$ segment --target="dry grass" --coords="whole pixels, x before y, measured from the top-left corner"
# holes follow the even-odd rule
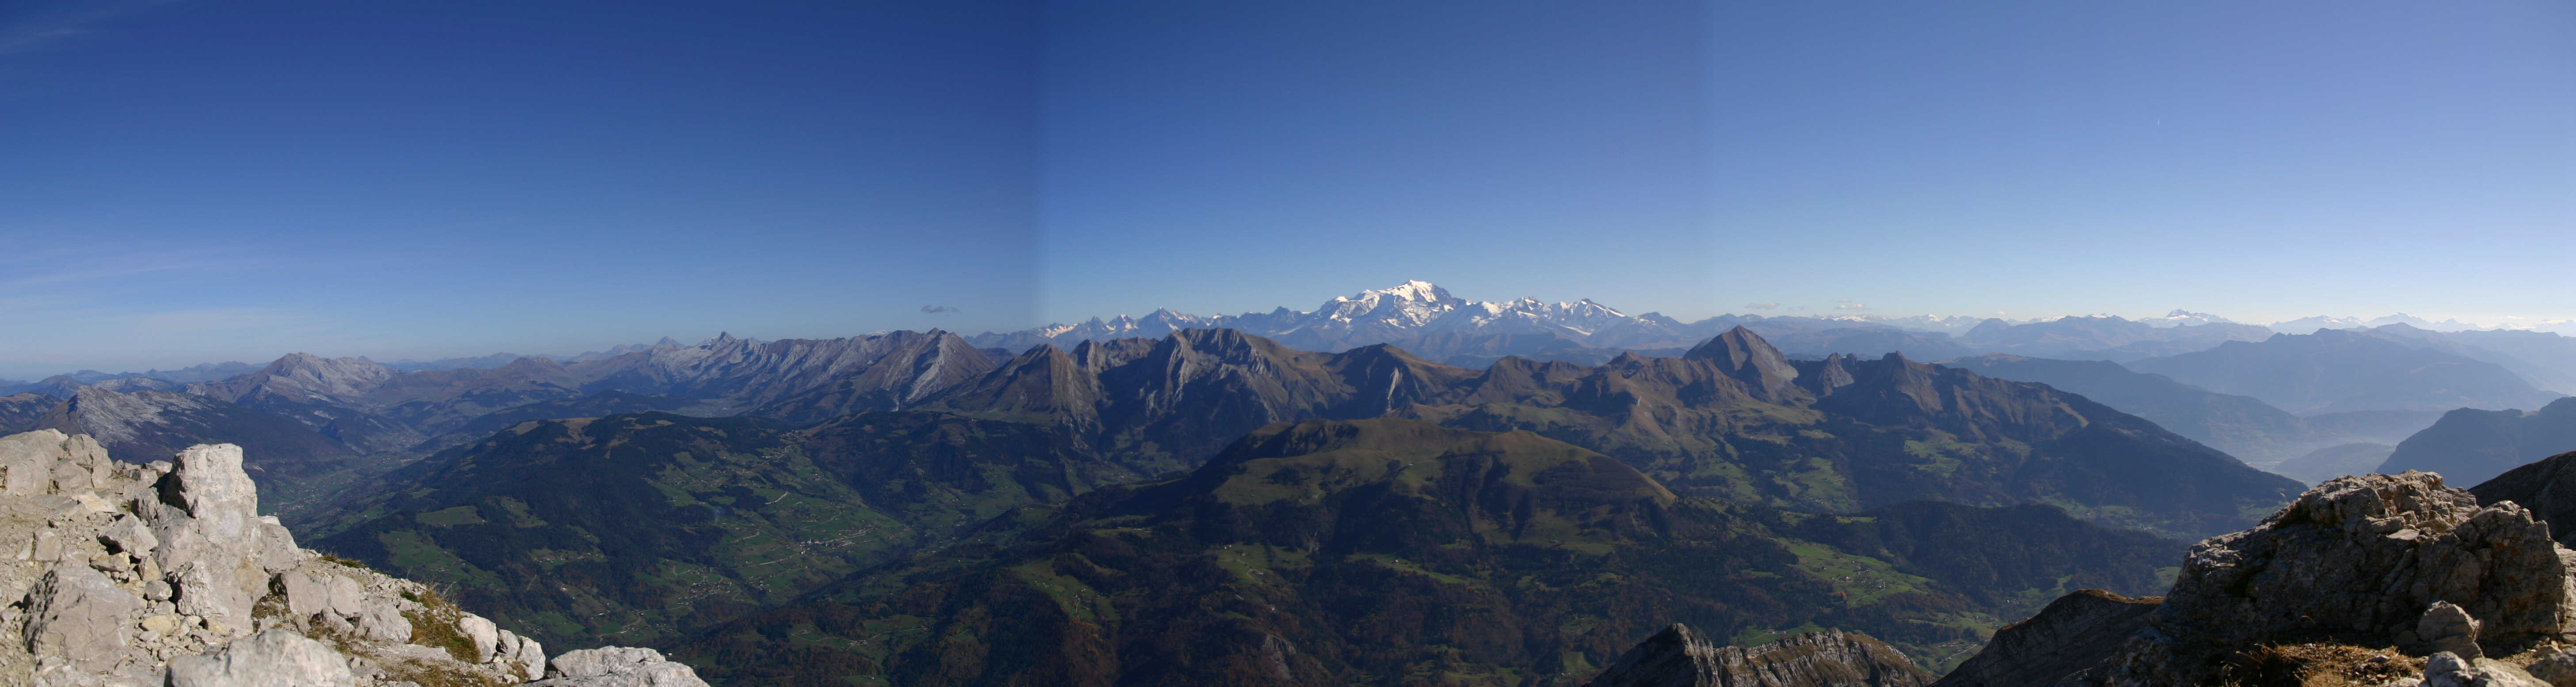
[[[327,553],[321,553],[319,558],[324,561],[361,570],[373,570],[369,566],[359,561]]]
[[[460,662],[474,663],[477,657],[473,642],[458,627],[464,612],[435,591],[425,589],[417,593],[405,591],[402,596],[423,606],[423,610],[404,614],[413,626],[411,644],[441,649]]]
[[[2235,654],[2227,662],[2222,684],[2232,687],[2368,687],[2388,684],[2401,678],[2420,675],[2424,664],[2423,659],[2406,656],[2392,648],[2365,648],[2351,645],[2310,643],[2261,646]]]

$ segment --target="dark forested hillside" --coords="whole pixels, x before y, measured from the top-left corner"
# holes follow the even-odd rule
[[[1978,635],[2080,582],[2147,594],[2159,588],[2158,569],[2178,559],[2179,542],[2099,529],[2040,505],[2005,510],[1911,503],[1855,516],[1805,515],[1678,496],[1618,460],[1526,432],[1486,433],[1381,419],[1276,425],[1247,437],[1189,476],[1168,482],[1102,490],[1063,506],[1001,519],[962,544],[822,590],[802,602],[713,629],[680,650],[714,680],[731,685],[867,684],[1392,684],[1431,681],[1455,684],[1578,685],[1646,633],[1682,621],[1747,642],[1818,625],[1866,631],[1935,662],[1977,644]]]

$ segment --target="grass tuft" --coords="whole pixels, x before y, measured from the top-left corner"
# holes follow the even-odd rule
[[[406,590],[401,596],[423,606],[420,611],[407,611],[403,613],[412,625],[412,644],[445,650],[452,657],[460,662],[474,663],[478,657],[473,641],[462,632],[459,624],[464,612],[433,590],[423,589],[418,591]]]

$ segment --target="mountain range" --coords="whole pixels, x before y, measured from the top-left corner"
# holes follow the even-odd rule
[[[1042,343],[1068,349],[1084,341],[1158,337],[1190,328],[1233,328],[1299,349],[1332,352],[1379,343],[1399,345],[1427,358],[1471,367],[1503,355],[1595,364],[1626,350],[1643,353],[1687,347],[1738,325],[1763,334],[1788,353],[1821,356],[1835,354],[1876,356],[1899,351],[1918,359],[1935,359],[1987,352],[2013,352],[2050,357],[2078,353],[2133,359],[2203,349],[2223,341],[2260,339],[2273,331],[2188,313],[2150,322],[2103,316],[2013,322],[1991,318],[1851,315],[1830,317],[1723,315],[1686,323],[1657,313],[1632,315],[1590,300],[1550,303],[1529,298],[1497,302],[1465,300],[1429,282],[1413,282],[1334,298],[1307,312],[1280,308],[1270,312],[1208,317],[1160,309],[1140,318],[1127,316],[968,337],[977,346],[1018,351]]]
[[[2259,342],[2233,341],[2202,351],[2135,361],[2127,366],[2220,393],[2250,396],[2297,414],[2384,410],[2443,411],[2461,407],[2480,408],[2537,407],[2563,395],[2536,388],[2529,378],[2497,363],[2430,345],[2424,339],[2376,330],[2327,330],[2304,335],[2278,334]]]
[[[2107,525],[2191,538],[2251,521],[2299,486],[2074,394],[1893,357],[1793,361],[1743,328],[1704,341],[1676,359],[1625,355],[1597,367],[1507,357],[1481,371],[1432,363],[1383,345],[1322,354],[1229,330],[1187,330],[1160,338],[1040,346],[996,365],[953,334],[886,335],[852,342],[713,343],[663,362],[730,360],[729,373],[661,389],[775,398],[731,419],[657,413],[527,420],[344,489],[356,496],[281,514],[317,547],[447,587],[454,596],[530,629],[533,637],[574,647],[597,642],[678,642],[773,609],[793,609],[817,585],[845,590],[977,568],[980,548],[1048,528],[1057,511],[1184,487],[1132,487],[1208,478],[1249,436],[1370,435],[1368,449],[1408,463],[1488,445],[1503,453],[1577,456],[1590,474],[1629,476],[1612,492],[1648,495],[1661,519],[1688,505],[1708,515],[1693,523],[1739,531],[1762,513],[1865,513],[1854,520],[1783,514],[1760,539],[1818,559],[1808,570],[1918,570],[1865,575],[1869,586],[1920,578],[1955,581],[1926,611],[1877,610],[1927,622],[1887,621],[1890,640],[1944,657],[1973,647],[1991,621],[2078,569],[2047,568],[2049,557],[2011,554],[2040,573],[1993,579],[1995,562],[1946,563],[1963,544],[1926,545],[1916,522],[1977,521],[1980,528],[2067,528],[2069,542],[2110,537]],[[837,382],[750,385],[777,369],[763,352],[877,351],[872,363],[840,369]],[[1252,485],[1294,483],[1346,495],[1386,476],[1389,465],[1337,459],[1310,467],[1282,468]],[[1502,501],[1453,501],[1506,515],[1596,496],[1587,491],[1468,491]],[[1645,614],[1591,638],[1575,671],[1612,659]],[[1704,593],[1713,605],[1801,592],[1757,592],[1732,581]],[[1425,549],[1418,540],[1386,553],[1404,561],[1436,560],[1454,541]],[[1514,537],[1572,542],[1606,535],[1515,529]],[[1327,674],[1387,670],[1384,659],[1322,665]],[[1087,559],[1140,575],[1183,559],[1148,559],[1133,566]],[[2170,547],[2172,541],[2140,532],[2135,547]],[[2124,568],[2132,589],[2154,566]],[[698,369],[630,361],[622,369]],[[1425,652],[1452,639],[1414,639]]]
[[[2220,450],[2256,466],[2266,468],[2307,457],[2327,448],[2352,444],[2392,445],[2432,424],[2441,413],[2429,411],[2356,411],[2300,417],[2252,397],[2217,393],[2158,374],[2139,372],[2109,361],[2050,360],[2000,353],[1941,361],[1942,365],[1969,370],[1990,377],[2043,384],[2080,395],[2152,421],[2171,431]],[[2275,470],[2312,483],[2345,473],[2317,474],[2305,467]],[[2378,465],[2372,460],[2361,472]]]

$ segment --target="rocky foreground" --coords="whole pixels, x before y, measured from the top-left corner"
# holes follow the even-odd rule
[[[2189,551],[2175,587],[2164,597],[2128,598],[2092,589],[2061,597],[2035,616],[1997,632],[1984,650],[1932,684],[1936,687],[2143,687],[2205,685],[2576,687],[2576,553],[2552,540],[2549,524],[2533,514],[2568,510],[2541,489],[2524,489],[2533,504],[2491,498],[2484,506],[2470,490],[2446,487],[2438,474],[2409,471],[2403,474],[2343,477],[2319,485],[2252,529],[2202,541]],[[1717,649],[1678,624],[1636,647],[1592,683],[1593,687],[1808,687],[1908,687],[1925,683],[1893,650],[1865,637],[1827,631],[1754,647]]]
[[[149,465],[120,464],[88,436],[42,430],[0,438],[0,604],[0,687],[243,687],[281,685],[348,687],[431,687],[514,684],[591,687],[704,687],[692,670],[649,649],[613,647],[569,652],[548,658],[540,644],[457,608],[426,586],[300,548],[276,518],[257,516],[257,497],[236,445],[197,445]]]

